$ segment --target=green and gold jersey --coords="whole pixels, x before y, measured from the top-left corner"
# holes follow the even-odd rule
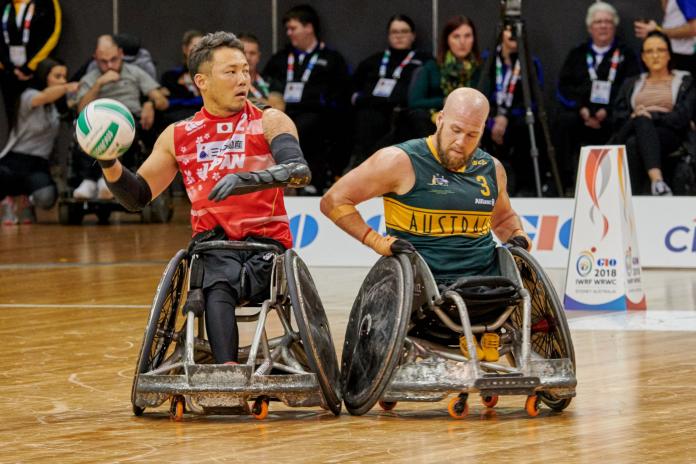
[[[492,211],[498,194],[495,164],[493,158],[487,153],[479,149],[474,153],[468,165],[456,172],[450,171],[440,164],[431,138],[410,140],[395,146],[408,154],[415,173],[415,184],[410,191],[402,195],[388,193],[383,197],[387,232],[396,237],[405,239],[413,244],[428,264],[437,281],[447,281],[469,275],[495,275],[499,273],[494,251],[496,245],[492,237],[491,226]]]

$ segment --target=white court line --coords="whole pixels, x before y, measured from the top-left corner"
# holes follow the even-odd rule
[[[690,310],[670,310],[648,311],[633,311],[605,313],[583,317],[572,318],[568,321],[571,330],[581,331],[585,330],[592,331],[696,331],[696,311]]]
[[[150,308],[150,305],[129,305],[107,304],[0,304],[0,309],[5,308],[67,308],[90,309],[135,309]]]

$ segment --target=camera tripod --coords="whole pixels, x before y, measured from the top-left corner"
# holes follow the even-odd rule
[[[497,39],[502,36],[505,25],[510,25],[512,29],[512,37],[517,41],[517,52],[520,65],[520,81],[522,85],[523,100],[525,109],[525,123],[528,127],[530,146],[530,155],[533,165],[536,193],[538,197],[542,197],[541,177],[539,166],[539,151],[535,131],[535,123],[536,119],[533,109],[533,102],[536,103],[538,117],[545,141],[547,157],[549,161],[553,180],[559,196],[563,196],[564,191],[558,170],[554,148],[552,142],[542,93],[539,84],[536,69],[533,65],[524,21],[521,17],[519,7],[511,9],[502,1],[503,11],[502,19],[497,28],[496,41],[493,46],[484,67],[478,86],[479,90],[484,89],[488,84],[495,59],[497,55]]]

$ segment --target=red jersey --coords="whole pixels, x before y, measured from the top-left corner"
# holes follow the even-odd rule
[[[250,235],[275,239],[288,248],[293,247],[282,189],[276,188],[240,195],[232,195],[219,202],[208,201],[208,195],[218,180],[231,173],[261,170],[275,165],[269,146],[264,137],[262,125],[262,111],[247,101],[243,109],[231,117],[221,118],[212,115],[203,108],[190,119],[177,123],[174,129],[174,142],[175,154],[191,204],[191,221],[193,234],[212,229],[218,224],[222,226],[230,240],[242,240]]]

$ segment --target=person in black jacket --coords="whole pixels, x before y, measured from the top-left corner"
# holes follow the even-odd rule
[[[175,122],[185,119],[194,115],[200,108],[202,104],[202,99],[198,91],[189,74],[187,65],[188,55],[190,51],[204,36],[203,32],[196,30],[188,30],[183,34],[181,46],[182,46],[182,64],[163,73],[160,80],[161,85],[168,91],[167,96],[169,100],[169,107],[164,114],[163,127]]]
[[[0,0],[0,13],[2,32],[2,37],[0,41],[0,87],[2,91],[8,116],[8,120],[12,121],[14,117],[16,104],[19,96],[28,85],[37,67],[38,63],[47,58],[56,46],[60,37],[62,24],[62,12],[58,0]]]
[[[312,185],[305,188],[305,193],[321,193],[329,184],[332,176],[341,172],[346,161],[348,140],[342,140],[347,124],[345,109],[349,106],[349,76],[346,62],[340,53],[328,47],[322,42],[319,18],[315,10],[310,5],[301,5],[291,8],[282,18],[290,43],[282,50],[273,55],[261,73],[270,85],[270,90],[282,93],[286,104],[286,112],[297,126],[301,146],[312,172]]]
[[[605,2],[595,2],[588,9],[586,20],[590,39],[569,52],[560,72],[557,96],[560,103],[555,126],[555,143],[558,161],[564,185],[569,186],[575,185],[579,152],[581,145],[604,144],[612,135],[611,110],[619,89],[626,78],[640,73],[639,63],[633,51],[616,37],[616,27],[619,22],[618,14],[613,6]]]
[[[394,119],[398,116],[394,111],[396,107],[406,108],[408,104],[408,90],[414,71],[433,57],[428,53],[413,49],[416,36],[415,24],[411,18],[401,13],[391,17],[387,23],[388,47],[384,50],[371,55],[359,64],[353,76],[353,84],[354,92],[351,100],[356,110],[353,152],[350,167],[358,166],[368,155],[381,148],[410,138],[404,123]],[[392,131],[392,124],[396,125]]]
[[[672,195],[671,189],[665,180],[671,173],[670,158],[666,156],[678,149],[685,139],[696,100],[696,93],[693,87],[693,80],[688,72],[671,69],[671,46],[668,37],[661,32],[655,31],[648,34],[642,46],[642,58],[648,72],[629,79],[622,86],[616,99],[613,112],[614,125],[619,129],[611,141],[617,143],[626,143],[628,160],[633,190],[637,193],[642,193],[646,178],[645,173],[650,181],[650,191],[652,195]]]

